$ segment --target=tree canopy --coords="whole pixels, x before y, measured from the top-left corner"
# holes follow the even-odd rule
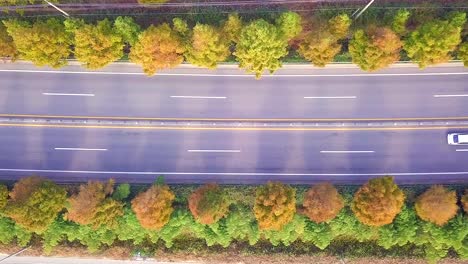
[[[468,213],[468,189],[466,189],[464,194],[461,199],[461,203],[464,210],[467,215]]]
[[[455,191],[451,191],[444,187],[440,185],[435,185],[419,196],[416,201],[415,205],[416,213],[421,219],[435,224],[441,226],[445,224],[456,215],[458,210],[456,193]]]
[[[407,24],[411,14],[408,10],[404,9],[400,9],[396,14],[393,19],[391,26],[392,30],[396,33],[400,35],[405,35],[407,30]]]
[[[223,30],[224,34],[228,41],[237,43],[241,31],[243,26],[243,23],[238,13],[230,13],[227,20],[224,22],[223,26]]]
[[[296,211],[296,190],[279,182],[268,182],[267,184],[257,188],[256,193],[256,197],[254,207],[254,214],[257,220],[260,229],[271,230],[280,230],[292,220]]]
[[[269,23],[262,19],[260,19],[252,22],[242,29],[234,54],[239,62],[239,67],[244,69],[248,72],[256,74],[256,78],[260,78],[264,70],[268,70],[272,73],[281,67],[281,58],[287,55],[287,40],[282,35],[280,31],[276,26]]]
[[[134,45],[138,39],[138,37],[141,32],[141,28],[133,19],[133,18],[125,16],[126,17],[118,16],[114,22],[114,26],[115,32],[121,36],[123,41],[123,42],[127,43],[131,45]]]
[[[340,39],[344,38],[348,35],[349,29],[351,25],[351,21],[350,17],[346,14],[341,14],[332,18],[328,21],[328,25],[329,31],[336,39]]]
[[[277,24],[282,35],[285,39],[289,41],[291,39],[297,36],[302,31],[302,27],[301,24],[302,20],[299,14],[294,12],[289,11],[281,14],[276,20],[276,24]]]
[[[197,221],[203,224],[211,224],[215,223],[228,214],[230,204],[229,199],[224,191],[216,184],[208,184],[203,186],[202,186],[193,192],[190,196],[188,201],[190,210]]]
[[[9,36],[7,31],[5,27],[1,22],[0,25],[0,59],[10,60],[14,60],[13,61],[17,58],[18,54],[17,50],[12,38]]]
[[[156,71],[167,68],[173,68],[183,62],[183,55],[185,48],[180,36],[165,23],[157,27],[151,26],[142,33],[138,41],[132,48],[129,56],[130,60],[142,66],[144,72],[148,75],[152,75],[156,73]]]
[[[76,29],[74,32],[75,38],[75,58],[79,61],[88,69],[99,69],[119,59],[123,56],[123,52],[124,42],[122,37],[109,20],[106,19],[98,21],[96,25],[92,24],[84,24]]]
[[[465,42],[461,44],[458,52],[458,58],[463,62],[465,67],[468,67],[468,42]]]
[[[405,197],[404,193],[401,190],[393,181],[393,177],[387,176],[388,177],[376,178],[370,180],[360,188],[355,194],[351,206],[351,208],[358,220],[364,224],[371,226],[381,226],[392,223],[394,219],[401,210],[404,203]]]
[[[8,33],[11,37],[21,58],[28,60],[39,66],[50,66],[56,68],[58,68],[67,64],[67,60],[71,52],[72,39],[69,33],[66,32],[63,24],[59,19],[53,18],[45,20],[38,20],[31,24],[29,22],[17,20],[16,19],[12,20],[3,21],[7,29]]]
[[[329,183],[322,183],[314,186],[309,189],[306,193],[304,197],[303,208],[304,206],[303,214],[307,216],[311,220],[317,223],[327,222],[335,218],[344,206],[344,202],[341,196],[333,185]]]
[[[0,212],[6,206],[8,198],[8,190],[6,186],[4,185],[0,185]]]

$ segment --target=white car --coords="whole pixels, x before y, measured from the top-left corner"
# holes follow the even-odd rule
[[[455,145],[468,144],[468,134],[458,133],[450,133],[449,135],[448,133],[447,140],[449,145]]]

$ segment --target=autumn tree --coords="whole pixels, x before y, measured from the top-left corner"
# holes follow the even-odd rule
[[[14,61],[17,57],[18,56],[16,48],[12,38],[9,36],[7,31],[5,27],[1,22],[0,25],[0,59],[9,60],[10,60]]]
[[[458,210],[456,193],[455,191],[451,191],[444,187],[440,185],[435,185],[430,188],[418,197],[415,204],[415,209],[417,214],[421,219],[435,224],[441,226],[445,224],[456,215]]]
[[[339,44],[337,40],[331,33],[327,32],[323,32],[321,33],[310,33],[299,46],[298,52],[302,56],[307,60],[312,62],[313,65],[320,67],[324,67],[328,63],[332,62],[334,58],[341,50],[341,44]]]
[[[173,211],[172,203],[175,198],[174,194],[167,185],[154,185],[146,191],[139,194],[133,199],[131,203],[133,211],[135,212],[137,218],[142,226],[147,229],[153,230],[157,230],[161,228],[166,224],[167,224]]]
[[[51,181],[35,176],[24,178],[15,183],[15,185],[9,195],[10,197],[3,213],[12,219],[18,224],[24,228],[32,232],[41,233],[45,231],[52,223],[56,218],[59,212],[64,208],[66,200],[66,191]]]
[[[238,13],[230,13],[227,20],[224,22],[223,27],[223,32],[228,41],[237,43],[241,31],[243,26],[243,23]]]
[[[421,69],[427,66],[448,61],[450,58],[450,52],[454,51],[457,46],[461,41],[461,34],[462,28],[466,20],[466,14],[461,12],[455,14],[448,20],[432,20],[425,23],[409,34],[404,44],[404,48],[411,60],[418,64]]]
[[[244,69],[248,72],[255,73],[257,79],[260,78],[264,70],[268,70],[272,73],[281,67],[281,58],[287,55],[287,41],[282,35],[281,31],[276,26],[269,23],[262,19],[260,19],[252,22],[243,28],[240,34],[234,54],[239,62],[239,67]]]
[[[8,188],[4,185],[0,185],[0,212],[6,206],[8,198]]]
[[[66,219],[82,225],[90,225],[96,229],[104,225],[111,228],[115,227],[117,224],[117,218],[123,214],[123,205],[120,201],[115,200],[110,197],[113,192],[114,180],[109,180],[106,184],[98,181],[90,181],[86,184],[81,185],[79,188],[79,192],[73,195],[69,199],[69,204],[68,211],[65,215]]]
[[[343,200],[341,196],[333,185],[329,183],[321,183],[323,184],[318,184],[310,188],[306,193],[304,197],[303,208],[304,206],[302,213],[307,216],[313,221],[317,223],[327,222],[335,218],[344,206]]]
[[[199,188],[192,193],[189,198],[189,208],[193,215],[195,219],[199,222],[203,224],[212,224],[224,217],[228,214],[230,204],[229,199],[224,191],[216,184],[208,184]]]
[[[129,56],[131,61],[142,66],[144,72],[148,75],[153,75],[159,70],[176,67],[183,62],[183,54],[185,48],[181,39],[175,31],[171,29],[168,24],[165,23],[156,27],[155,26],[151,26],[142,33],[137,43],[132,48]]]
[[[296,193],[295,189],[287,185],[285,185],[279,182],[268,182],[267,184],[257,188],[256,193],[256,197],[254,207],[254,213],[259,225],[259,229],[272,230],[279,230],[292,220],[296,211]]]
[[[66,32],[63,23],[59,20],[55,18],[51,18],[46,20],[38,20],[32,24],[25,21],[13,20],[9,20],[3,21],[6,27],[8,34],[10,35],[19,54],[23,59],[28,60],[39,66],[50,66],[56,68],[58,68],[67,64],[67,60],[71,52],[72,39],[69,33]]]
[[[279,29],[279,30],[284,38],[289,41],[291,39],[297,36],[302,30],[301,22],[302,20],[299,14],[294,12],[289,11],[283,13],[276,19],[276,23]]]
[[[340,39],[344,38],[348,35],[349,29],[351,25],[351,20],[347,14],[341,14],[332,18],[328,21],[328,25],[329,31],[336,39]]]
[[[404,9],[400,9],[396,14],[393,19],[392,22],[391,27],[394,32],[400,35],[405,35],[407,31],[407,26],[408,18],[409,20],[411,14],[408,10]]]
[[[351,208],[358,220],[364,224],[371,226],[381,226],[392,223],[394,219],[401,210],[405,199],[405,195],[394,182],[393,177],[387,176],[386,177],[371,179],[358,190],[355,194],[351,206]]]
[[[123,54],[124,41],[122,37],[112,24],[108,19],[103,19],[105,20],[98,21],[96,25],[92,24],[84,24],[76,29],[74,32],[75,42],[75,58],[79,61],[88,69],[99,69],[121,58]]]
[[[227,59],[230,54],[229,43],[218,28],[210,25],[198,24],[193,29],[193,31],[189,45],[185,54],[187,61],[195,65],[212,69],[216,68],[218,62],[221,62]]]
[[[458,52],[458,58],[463,62],[465,67],[468,67],[468,42],[465,42],[461,44]]]
[[[399,60],[399,53],[402,47],[402,43],[398,35],[396,35],[390,28],[384,28],[371,27],[367,31],[361,30],[356,31],[353,38],[350,42],[349,47],[349,51],[352,57],[352,61],[358,65],[362,70],[369,71],[373,71],[381,69]]]
[[[464,210],[467,215],[468,213],[468,189],[466,189],[464,194],[461,198],[461,203]]]
[[[139,33],[140,35],[141,30],[140,26],[133,20],[133,18],[127,16],[121,17],[123,16],[118,16],[114,22],[114,28],[116,33],[119,34],[122,38],[123,42],[127,43],[130,45],[134,45],[138,39]]]

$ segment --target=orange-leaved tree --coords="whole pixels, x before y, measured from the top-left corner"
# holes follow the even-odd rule
[[[386,175],[386,177],[371,179],[365,184],[355,193],[351,208],[358,220],[364,224],[371,226],[381,226],[392,223],[394,219],[401,210],[405,200],[405,196],[401,189],[395,184],[392,177]]]
[[[168,222],[173,211],[172,203],[175,198],[174,194],[167,185],[154,185],[147,190],[137,195],[131,202],[133,211],[135,212],[136,216],[140,223],[144,228],[153,230],[157,230],[161,228]]]
[[[416,214],[423,220],[428,221],[440,226],[445,224],[456,215],[458,210],[456,193],[455,191],[451,191],[444,187],[440,185],[434,185],[418,197],[415,204]]]
[[[227,215],[229,210],[230,203],[226,193],[216,184],[208,184],[203,186],[202,186],[196,190],[190,195],[189,202],[189,208],[193,215],[195,219],[199,222],[203,224],[212,224],[216,222]]]
[[[254,207],[254,213],[259,225],[259,229],[272,230],[279,230],[292,220],[296,211],[296,193],[295,189],[288,185],[285,185],[279,182],[268,182],[267,184],[257,188],[256,193],[256,197]]]
[[[113,191],[114,180],[109,180],[106,184],[98,181],[90,181],[86,184],[81,185],[77,194],[72,195],[69,199],[69,206],[68,211],[65,217],[67,219],[83,225],[90,225],[94,228],[97,228],[101,226],[106,226],[112,228],[117,225],[117,218],[123,215],[123,204],[120,202],[115,200],[110,197]]]
[[[337,216],[340,211],[344,206],[343,200],[341,196],[333,185],[329,183],[322,183],[314,186],[309,189],[306,193],[304,198],[303,207],[304,207],[302,213],[307,216],[313,221],[317,223],[326,222],[331,220]]]

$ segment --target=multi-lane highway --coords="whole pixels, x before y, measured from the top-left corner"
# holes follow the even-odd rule
[[[360,183],[367,178],[393,173],[401,183],[468,182],[468,146],[447,146],[446,134],[452,131],[468,131],[464,126],[427,128],[408,126],[402,128],[366,129],[318,128],[303,130],[299,127],[293,130],[246,129],[242,130],[220,129],[203,130],[192,127],[180,127],[176,129],[144,128],[95,128],[83,124],[69,128],[56,124],[37,127],[30,123],[11,125],[0,123],[0,179],[7,179],[32,174],[44,175],[62,181],[70,181],[113,177],[121,181],[150,182],[158,175],[165,175],[168,181],[184,183],[214,181],[225,183],[259,183],[270,179],[298,183],[304,183],[328,180],[335,182]],[[310,119],[331,118],[340,120],[384,118],[388,120],[398,120],[402,118],[462,118],[468,116],[468,71],[464,68],[447,66],[421,71],[412,67],[399,67],[368,75],[354,68],[334,68],[321,70],[298,67],[285,68],[276,75],[258,81],[230,67],[211,72],[185,67],[151,78],[136,73],[138,69],[131,65],[114,65],[100,73],[88,73],[72,65],[61,71],[39,70],[26,64],[9,64],[0,66],[0,115],[39,115],[84,116],[91,118],[115,117],[188,119],[192,118],[227,119],[271,119]]]

